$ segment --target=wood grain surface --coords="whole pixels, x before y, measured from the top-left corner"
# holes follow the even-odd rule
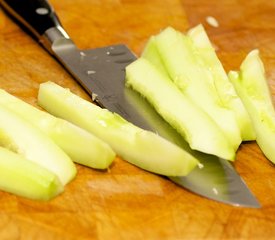
[[[72,239],[125,240],[148,239],[178,240],[183,239],[256,239],[275,239],[275,167],[263,155],[255,142],[241,144],[234,166],[261,203],[262,209],[239,208],[208,200],[177,186],[165,178],[144,171],[118,158],[108,171],[98,171],[77,165],[78,175],[66,188],[64,193],[51,201],[43,203],[22,198],[0,191],[0,240],[43,239]],[[254,48],[259,48],[267,71],[267,77],[275,102],[275,1],[253,0],[135,0],[51,0],[66,30],[80,48],[91,48],[118,43],[126,43],[137,55],[141,52],[149,36],[158,32],[169,25],[183,31],[199,23],[203,23],[226,70],[238,68],[245,55]],[[7,17],[1,9],[0,14],[0,87],[36,106],[37,91],[40,83],[50,80],[69,88],[80,96],[90,99],[82,89],[58,63],[31,38]],[[210,26],[206,21],[206,16],[213,16],[219,21],[219,27]]]

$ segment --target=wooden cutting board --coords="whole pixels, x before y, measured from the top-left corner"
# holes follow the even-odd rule
[[[275,239],[275,167],[263,155],[255,142],[241,144],[234,166],[263,206],[261,209],[239,208],[208,200],[177,186],[165,178],[146,172],[118,158],[108,171],[97,171],[78,165],[78,175],[66,188],[64,193],[53,200],[45,203],[29,200],[0,191],[0,240],[13,239],[80,239],[116,240],[155,239],[171,240],[188,239]],[[51,0],[69,34],[80,48],[90,48],[125,42],[137,55],[141,52],[149,36],[170,25],[182,31],[198,24],[203,23],[226,70],[238,68],[240,63],[248,52],[255,48],[259,48],[267,71],[267,78],[275,99],[275,1],[248,0],[150,0]],[[36,106],[37,91],[40,83],[50,80],[68,88],[88,100],[90,98],[58,63],[0,10],[0,87]],[[219,27],[210,26],[206,20],[206,16],[213,16],[219,21]]]

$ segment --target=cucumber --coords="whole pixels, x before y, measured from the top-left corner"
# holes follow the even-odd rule
[[[235,152],[225,135],[210,117],[181,92],[166,75],[161,72],[152,64],[144,58],[140,58],[126,67],[126,85],[131,87],[145,97],[153,106],[160,115],[184,137],[192,149],[211,154],[230,160],[234,160],[235,156]]]
[[[7,149],[0,147],[0,189],[13,194],[31,199],[38,200],[49,200],[61,193],[64,189],[63,186],[56,175],[50,171],[33,162],[29,161],[23,157]]]
[[[71,160],[49,137],[40,130],[15,113],[0,105],[0,145],[13,151],[21,155],[25,158],[38,164],[52,172],[57,175],[62,184],[65,185],[74,178],[76,174],[76,170],[75,166]]]
[[[75,162],[90,167],[100,169],[107,169],[115,158],[115,154],[109,145],[104,142],[87,131],[69,122],[59,118],[54,117],[54,116],[31,105],[13,96],[0,88],[0,105],[13,111],[28,121],[33,125],[37,127],[45,133]]]
[[[180,176],[187,175],[199,162],[188,153],[177,146],[164,139],[152,132],[144,130],[130,123],[117,114],[111,112],[106,109],[103,109],[90,102],[85,100],[74,94],[69,89],[65,89],[58,85],[52,82],[40,83],[38,98],[38,104],[52,114],[66,119],[91,132],[108,143],[113,148],[115,152],[125,160],[139,167],[152,172],[168,176]]]
[[[255,140],[256,136],[251,120],[242,102],[238,96],[223,67],[217,56],[213,47],[203,26],[200,24],[195,27],[189,30],[187,34],[193,42],[196,49],[196,53],[202,61],[205,68],[212,75],[215,87],[220,98],[223,106],[232,109],[234,113],[241,132],[241,136],[243,141],[248,141]]]
[[[158,68],[159,71],[166,75],[169,75],[164,65],[163,60],[162,60],[156,45],[156,41],[155,36],[151,36],[146,45],[141,55],[141,56],[149,61]]]
[[[242,101],[248,112],[252,121],[256,134],[256,141],[260,148],[264,154],[271,162],[275,163],[275,149],[274,145],[275,139],[275,113],[271,96],[270,92],[265,75],[265,71],[263,63],[260,58],[258,49],[257,49],[250,52],[246,57],[242,63],[240,67],[240,72],[230,71],[228,75]]]
[[[222,106],[222,102],[218,94],[211,74],[207,71],[200,58],[196,54],[196,49],[190,37],[186,36],[172,28],[168,27],[159,34],[155,36],[155,40],[158,51],[162,59],[166,69],[173,82],[174,82],[181,91],[212,117],[212,118],[226,135],[235,150],[238,148],[242,140],[240,131],[234,112],[231,110]]]

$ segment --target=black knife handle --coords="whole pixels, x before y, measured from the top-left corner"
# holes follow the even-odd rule
[[[49,47],[45,45],[51,45],[57,38],[64,37],[69,39],[68,35],[64,30],[53,8],[47,0],[0,0],[0,3],[6,12],[13,16],[16,20],[30,31],[35,38],[48,48]],[[51,29],[52,30],[50,34],[46,33]],[[45,34],[47,39],[45,40]]]

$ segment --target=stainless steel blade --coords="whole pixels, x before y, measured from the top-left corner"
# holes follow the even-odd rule
[[[228,161],[214,156],[201,153],[191,150],[189,146],[182,137],[163,120],[151,106],[148,102],[132,89],[126,88],[124,83],[125,77],[125,67],[137,58],[125,45],[117,45],[89,50],[78,50],[70,40],[66,40],[61,43],[54,44],[52,48],[57,57],[67,69],[100,105],[110,110],[119,114],[129,121],[140,127],[157,133],[167,139],[175,143],[193,155],[200,161],[200,165],[186,177],[169,177],[170,180],[183,187],[202,196],[221,202],[238,206],[252,207],[256,208],[260,207],[259,203],[247,187],[244,182]]]
[[[223,159],[218,159],[213,156],[205,156],[201,158],[201,162],[198,168],[194,171],[189,174],[188,177],[168,177],[173,181],[181,186],[183,186],[188,189],[193,189],[192,191],[211,199],[219,201],[224,203],[231,204],[238,206],[246,207],[259,208],[260,206],[259,202],[255,198],[242,180],[238,175],[230,163],[226,163]]]
[[[92,96],[93,100],[99,104],[99,105],[119,114],[126,119],[135,124],[145,129],[149,130],[151,129],[146,120],[141,116],[137,116],[136,110],[134,108],[127,98],[125,91],[124,81],[125,75],[125,68],[128,64],[136,59],[136,56],[124,45],[117,45],[83,51],[76,48],[72,41],[68,39],[64,39],[53,44],[52,49],[56,56],[66,68],[77,80],[88,93]]]

